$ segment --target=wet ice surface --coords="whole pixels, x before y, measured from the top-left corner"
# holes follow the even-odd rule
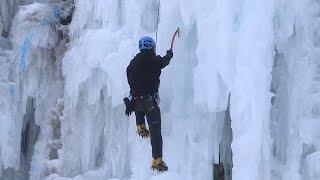
[[[301,1],[297,0],[263,1],[211,1],[173,0],[169,2],[162,0],[118,0],[78,0],[74,2],[53,0],[25,1],[18,2],[14,0],[0,1],[1,12],[0,65],[0,179],[63,180],[114,179],[158,180],[163,179],[213,179],[214,164],[223,164],[226,179],[253,180],[298,180],[302,179],[315,180],[320,179],[319,160],[320,112],[319,95],[320,91],[319,46],[319,3],[315,0]],[[158,32],[157,53],[164,55],[169,46],[172,34],[179,25],[182,34],[176,41],[172,63],[162,72],[160,92],[162,117],[162,131],[164,142],[164,158],[170,170],[162,174],[151,171],[151,148],[149,140],[137,137],[134,117],[125,117],[122,100],[128,93],[125,70],[132,57],[138,52],[137,43],[142,34],[155,37],[157,26],[157,12],[160,3]],[[230,111],[227,111],[229,93],[230,97]],[[71,11],[74,15],[69,25]]]

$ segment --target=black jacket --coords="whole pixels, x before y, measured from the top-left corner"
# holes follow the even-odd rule
[[[172,57],[172,51],[168,51],[164,57],[158,56],[151,50],[143,50],[135,56],[131,61],[127,69],[127,76],[131,91],[130,91],[133,96],[137,96],[152,95],[158,92],[159,85],[160,83],[160,79],[161,69],[165,67],[169,64]]]

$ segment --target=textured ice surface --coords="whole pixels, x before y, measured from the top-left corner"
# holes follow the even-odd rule
[[[2,35],[0,39],[0,179],[62,180],[121,179],[146,180],[174,179],[213,180],[214,164],[223,163],[226,179],[243,180],[315,180],[320,178],[319,160],[320,74],[319,52],[320,40],[319,0],[240,1],[236,0],[170,0],[81,0],[71,1],[45,0],[33,1],[1,0],[0,5],[0,31]],[[176,41],[172,63],[162,72],[160,92],[162,116],[162,132],[164,140],[164,159],[170,168],[168,172],[161,174],[150,171],[151,153],[150,141],[137,137],[134,117],[125,117],[122,98],[129,93],[125,71],[129,62],[138,51],[137,42],[142,35],[155,36],[158,28],[157,54],[164,55],[169,46],[171,35],[179,25],[182,34]],[[229,93],[230,105],[227,111]],[[40,131],[36,139],[37,127]],[[160,15],[157,14],[159,4]],[[73,11],[72,22],[70,16]]]
[[[10,36],[8,38],[10,41],[4,60],[0,62],[4,64],[2,73],[4,72],[1,83],[1,100],[4,105],[1,108],[1,122],[2,134],[0,144],[1,153],[0,164],[3,174],[3,179],[23,179],[27,175],[28,170],[31,175],[30,179],[35,179],[31,174],[37,174],[39,178],[44,176],[44,167],[41,163],[46,157],[47,152],[46,145],[50,136],[48,132],[49,121],[49,113],[53,108],[62,95],[63,87],[62,77],[59,69],[61,61],[56,59],[57,55],[55,47],[58,47],[58,29],[56,25],[59,20],[54,11],[54,6],[46,4],[35,3],[30,5],[21,6],[12,23]],[[39,133],[37,128],[42,128],[38,139],[36,138]],[[37,140],[36,146],[32,143]]]

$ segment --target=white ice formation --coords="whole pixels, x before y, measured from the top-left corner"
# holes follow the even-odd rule
[[[0,0],[0,180],[116,180],[121,179],[144,180],[210,180],[214,179],[241,180],[320,180],[320,2],[316,0],[242,0],[66,0]],[[170,171],[160,174],[150,171],[151,149],[149,140],[142,140],[136,135],[135,119],[124,115],[123,97],[127,96],[129,89],[126,79],[126,66],[138,51],[137,42],[142,35],[157,36],[157,53],[163,55],[169,47],[172,34],[178,26],[182,30],[174,48],[174,57],[170,64],[162,73],[160,90],[162,118],[162,131],[164,142],[164,158]]]

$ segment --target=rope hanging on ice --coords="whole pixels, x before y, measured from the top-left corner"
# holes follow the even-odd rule
[[[159,19],[160,13],[160,0],[158,4],[157,17],[157,21],[156,34],[156,43],[157,45],[158,33]]]

